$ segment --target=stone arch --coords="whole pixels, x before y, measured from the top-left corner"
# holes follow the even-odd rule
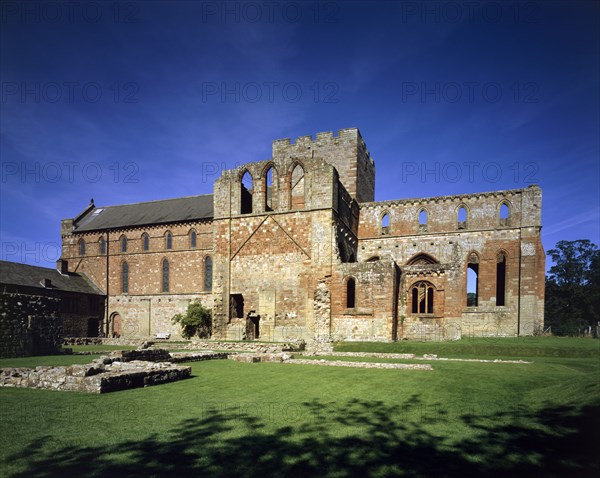
[[[465,274],[466,276],[465,290],[466,298],[466,307],[474,307],[479,305],[479,269],[480,259],[479,254],[475,251],[470,251],[467,255]]]
[[[462,229],[467,229],[468,223],[469,210],[466,204],[461,203],[457,206],[456,211],[457,225],[457,229],[461,230]]]
[[[264,200],[265,211],[273,211],[276,209],[278,200],[278,173],[274,161],[269,161],[264,167],[261,173],[261,181],[263,182]],[[271,178],[269,178],[269,173],[271,174]]]
[[[354,276],[348,276],[344,279],[345,289],[344,287],[345,293],[345,304],[346,308],[356,308],[356,289],[357,281]]]
[[[419,252],[411,257],[407,262],[406,265],[420,265],[433,264],[437,264],[440,262],[430,254],[423,252]]]
[[[254,179],[249,169],[246,168],[241,171],[239,176],[240,198],[240,214],[249,214],[253,212],[253,203],[254,183]]]
[[[109,316],[108,331],[108,336],[116,338],[121,337],[123,330],[123,321],[121,316],[119,312],[114,312]]]
[[[422,206],[417,210],[417,218],[418,228],[419,232],[426,232],[428,228],[429,214],[428,209]]]
[[[509,226],[512,213],[513,210],[512,205],[507,199],[503,199],[498,203],[497,208],[497,212],[498,222],[500,226]]]
[[[390,230],[390,214],[388,210],[384,210],[380,216],[380,221],[379,219],[380,227],[380,231],[381,235],[388,235]]]
[[[291,210],[300,210],[305,208],[306,204],[306,168],[300,161],[296,160],[292,162],[288,171],[288,186],[290,197],[289,202]]]
[[[435,308],[435,294],[437,290],[434,284],[428,281],[418,280],[411,284],[409,288],[409,296],[411,304],[410,311],[414,314],[434,314]]]

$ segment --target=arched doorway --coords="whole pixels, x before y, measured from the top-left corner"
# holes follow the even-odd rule
[[[121,337],[122,333],[122,329],[123,325],[121,316],[117,311],[110,316],[109,323],[109,327],[108,336],[113,338],[117,338]]]

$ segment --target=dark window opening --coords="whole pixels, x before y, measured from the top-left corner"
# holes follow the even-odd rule
[[[265,211],[273,211],[273,167],[270,167],[267,171],[265,177]]]
[[[506,275],[506,256],[502,253],[498,255],[496,267],[496,306],[505,306]]]
[[[196,231],[192,230],[190,234],[190,247],[192,248],[196,248],[197,246],[197,236]]]
[[[171,232],[167,232],[166,235],[166,248],[167,250],[171,250],[172,248],[172,234]]]
[[[79,248],[80,256],[85,256],[86,252],[86,247],[84,238],[79,241]]]
[[[168,260],[164,259],[162,266],[162,292],[169,292],[169,264]]]
[[[128,293],[128,287],[129,273],[128,264],[129,263],[125,262],[122,265],[122,275],[121,279],[122,289],[122,293]]]
[[[121,239],[121,251],[122,253],[126,253],[127,251],[127,238],[124,236],[122,236]]]
[[[100,238],[99,243],[100,256],[101,255],[105,255],[106,251],[106,243],[104,239],[105,238]]]
[[[207,291],[211,291],[212,289],[212,259],[209,255],[205,260],[205,267],[204,286],[204,290]]]
[[[355,306],[355,290],[356,286],[355,281],[353,278],[349,278],[347,282],[346,293],[346,307],[349,308],[354,308]]]
[[[431,284],[424,282],[418,282],[413,286],[411,294],[412,302],[412,314],[434,314],[434,289]]]
[[[247,171],[242,175],[241,186],[241,214],[247,214],[252,213],[252,203],[253,189],[252,178],[249,172]]]
[[[244,318],[244,299],[242,294],[230,294],[230,319],[235,318]]]
[[[143,251],[148,251],[149,249],[149,235],[145,233],[144,233],[142,237],[142,241]]]

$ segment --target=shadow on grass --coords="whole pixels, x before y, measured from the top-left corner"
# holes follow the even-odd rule
[[[273,426],[268,416],[218,412],[203,417],[185,420],[168,432],[114,445],[64,448],[46,452],[47,439],[39,439],[8,459],[26,470],[15,476],[26,477],[79,476],[113,476],[117,477],[150,476],[271,477],[317,476],[322,477],[461,476],[594,476],[599,466],[597,453],[600,407],[587,406],[579,410],[569,407],[548,408],[534,414],[525,411],[484,416],[469,414],[451,417],[447,413],[421,414],[419,397],[414,397],[399,409],[377,401],[359,401],[332,406],[318,402],[306,403],[294,412],[313,418],[294,425]]]

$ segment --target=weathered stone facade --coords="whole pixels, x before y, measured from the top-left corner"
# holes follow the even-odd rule
[[[170,319],[196,298],[213,310],[213,339],[285,341],[300,339],[317,346],[335,340],[397,340],[403,338],[441,339],[472,335],[532,334],[543,326],[545,256],[540,240],[541,218],[541,189],[535,185],[524,189],[462,195],[374,202],[375,166],[357,129],[344,129],[337,134],[320,133],[314,138],[305,136],[292,143],[289,139],[273,141],[272,158],[224,171],[214,185],[214,195],[180,199],[182,206],[160,215],[152,210],[169,210],[168,201],[97,209],[92,203],[78,218],[62,221],[63,255],[71,270],[85,273],[108,297],[108,308],[103,327],[107,334],[133,338],[168,333],[175,339],[180,332]],[[476,295],[467,298],[467,270],[477,274]],[[113,219],[117,207],[129,223]]]

